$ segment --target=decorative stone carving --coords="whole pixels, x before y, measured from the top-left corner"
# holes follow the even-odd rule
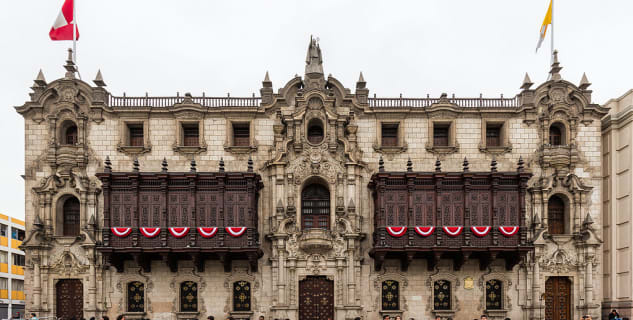
[[[555,273],[576,271],[581,264],[572,256],[562,249],[558,249],[552,253],[549,257],[544,255],[539,262],[541,269],[546,272],[551,272]]]

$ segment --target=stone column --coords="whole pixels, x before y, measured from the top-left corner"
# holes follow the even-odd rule
[[[32,257],[33,265],[33,303],[36,310],[41,310],[41,278],[40,267],[41,259],[38,257]]]
[[[348,237],[347,264],[347,280],[348,294],[348,298],[347,305],[355,305],[355,280],[354,271],[355,267],[354,260],[354,239]]]
[[[540,288],[539,284],[540,280],[540,268],[538,264],[538,261],[534,261],[533,272],[532,290],[533,298],[533,305],[538,305],[538,309],[542,309],[542,302],[540,298]],[[534,311],[539,313],[539,315],[542,314],[535,309],[534,310]],[[534,316],[536,317],[536,313]],[[537,256],[536,253],[535,256]]]
[[[585,269],[585,295],[586,303],[589,307],[592,304],[593,300],[593,267],[592,263],[593,259],[588,257]]]
[[[286,283],[285,277],[286,273],[285,262],[285,243],[284,239],[278,239],[278,266],[279,264],[278,271],[279,271],[278,276],[278,304],[285,305],[286,303],[285,283]]]
[[[97,289],[96,276],[96,269],[95,267],[96,259],[91,257],[89,267],[89,285],[88,290],[89,310],[96,312],[97,301],[96,296]],[[89,254],[94,255],[93,248]]]

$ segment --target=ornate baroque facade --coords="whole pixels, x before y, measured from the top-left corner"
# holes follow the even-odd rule
[[[599,315],[601,299],[601,120],[607,110],[593,103],[586,77],[578,86],[561,79],[558,59],[554,60],[548,81],[535,88],[526,74],[520,92],[513,98],[394,98],[370,97],[362,73],[353,92],[331,76],[324,77],[321,50],[317,42],[310,40],[304,77],[296,76],[275,92],[267,73],[259,97],[250,98],[177,96],[164,98],[112,96],[99,72],[93,86],[76,78],[74,62],[67,60],[65,77],[49,83],[39,73],[30,100],[16,109],[25,119],[26,150],[25,167],[27,237],[23,245],[26,255],[27,312],[37,312],[39,316],[92,316],[126,314],[128,318],[173,319],[232,315],[239,318],[317,319],[377,319],[382,313],[418,319],[439,315],[461,319],[486,312],[496,319],[578,318],[583,313]]]

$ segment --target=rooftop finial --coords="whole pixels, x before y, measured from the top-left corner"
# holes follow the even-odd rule
[[[133,172],[138,173],[140,171],[139,168],[140,167],[139,162],[137,157],[135,157],[133,161]]]
[[[249,155],[248,161],[247,164],[247,172],[253,172],[253,161],[251,156]]]
[[[269,82],[271,81],[269,76],[269,72],[267,70],[266,72],[264,82]]]
[[[99,69],[94,80],[92,81],[99,87],[103,87],[107,86],[103,79],[102,73],[101,73],[100,69]]]
[[[379,159],[379,163],[378,161],[379,167],[379,172],[383,172],[385,171],[383,158],[382,159],[382,154]]]
[[[67,71],[65,75],[66,79],[74,79],[75,77],[75,73],[77,70],[76,66],[73,59],[73,50],[69,48],[68,51],[68,57],[64,66],[64,67]]]
[[[192,157],[192,159],[190,163],[190,172],[193,173],[197,172],[197,168],[195,167],[197,166],[195,160],[196,159]]]
[[[551,66],[550,74],[551,80],[552,80],[556,81],[561,80],[560,70],[563,68],[560,65],[558,58],[558,51],[554,49],[553,56],[553,62]]]
[[[435,165],[435,172],[441,172],[441,162],[439,156],[436,160]]]
[[[517,164],[517,172],[522,173],[524,170],[524,162],[522,158],[522,156],[520,156],[520,157]]]
[[[356,86],[358,89],[362,89],[366,87],[366,82],[363,75],[362,71],[361,70],[359,77],[358,82],[357,80]]]
[[[223,158],[221,158],[219,162],[219,172],[225,172],[225,166]]]
[[[37,86],[45,87],[47,84],[43,73],[41,69],[40,69],[38,74],[35,80],[34,81]]]
[[[318,42],[319,40],[317,37],[316,39],[311,36],[310,39],[310,43],[307,51],[306,62],[305,75],[314,73],[324,75],[322,63],[323,62],[321,50]]]
[[[412,172],[413,170],[413,164],[411,158],[409,157],[407,161],[407,172]]]
[[[464,157],[463,164],[463,172],[469,172],[469,163],[466,157]]]
[[[592,225],[594,222],[592,218],[591,219],[590,210],[589,212],[588,210],[585,218],[583,222],[583,227],[586,229],[588,229],[590,225]]]
[[[583,75],[580,82],[579,87],[582,90],[586,90],[591,84],[588,80],[586,74],[587,73],[583,73]]]
[[[491,172],[497,172],[497,163],[496,158],[494,155],[491,162]]]
[[[166,159],[166,157],[164,157],[163,161],[162,159],[161,168],[161,172],[163,173],[167,173],[168,171],[168,163]]]
[[[533,83],[530,78],[527,72],[526,73],[524,77],[523,82],[520,88],[524,90],[528,90],[533,84]]]
[[[106,156],[104,170],[104,172],[109,173],[113,172],[112,171],[112,164],[110,160],[109,156]]]

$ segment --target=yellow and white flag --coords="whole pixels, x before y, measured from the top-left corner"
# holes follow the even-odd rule
[[[550,3],[546,14],[541,27],[540,32],[538,43],[536,48],[536,52],[539,49],[546,35],[547,30],[549,25],[553,24],[552,23],[552,4],[553,0],[550,0]]]

